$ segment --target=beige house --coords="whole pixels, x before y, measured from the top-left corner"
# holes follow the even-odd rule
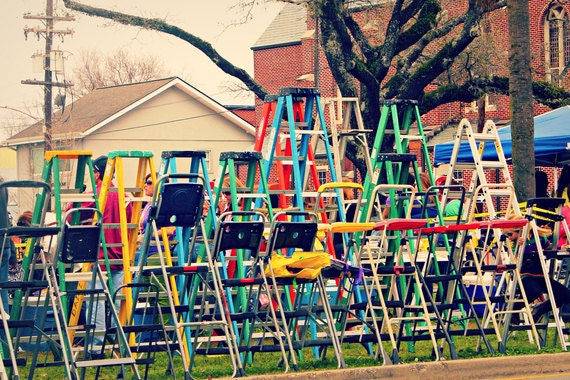
[[[151,151],[154,155],[157,170],[162,152],[174,150],[198,150],[206,152],[210,179],[214,178],[218,168],[219,153],[226,151],[245,151],[251,149],[255,138],[255,127],[206,95],[179,78],[173,77],[148,82],[100,88],[67,106],[63,112],[55,113],[53,117],[52,138],[55,149],[78,150],[87,150],[92,152],[94,158],[111,151],[124,150]],[[4,144],[17,150],[17,178],[21,180],[30,179],[40,179],[43,167],[44,137],[42,130],[43,122],[39,122],[8,139]],[[138,160],[125,161],[125,172],[135,173]],[[185,170],[179,165],[179,171]]]
[[[158,165],[162,151],[175,150],[202,150],[207,152],[211,174],[216,171],[220,152],[231,150],[240,151],[250,149],[255,140],[255,128],[250,124],[211,98],[177,77],[140,83],[100,88],[67,106],[63,112],[55,113],[53,118],[52,137],[56,149],[91,150],[94,157],[116,150],[137,150],[152,151]],[[43,165],[43,122],[39,122],[8,139],[6,145],[17,148],[18,179],[39,178]]]

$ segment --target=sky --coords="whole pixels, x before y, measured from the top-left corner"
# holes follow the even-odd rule
[[[62,38],[54,37],[53,49],[62,50],[66,59],[64,78],[71,80],[73,69],[81,50],[94,50],[108,56],[120,49],[126,50],[134,57],[153,55],[161,62],[168,76],[177,75],[222,104],[253,104],[253,96],[239,98],[223,89],[233,79],[223,73],[200,52],[189,44],[170,35],[117,24],[105,19],[91,17],[74,12],[75,21],[55,23],[55,29],[71,29],[75,32]],[[86,4],[141,16],[163,19],[211,43],[218,52],[232,63],[253,75],[253,54],[250,48],[282,8],[283,3],[260,0],[252,10],[250,20],[244,24],[239,22],[246,14],[243,9],[235,6],[240,0],[214,0],[204,2],[196,0],[139,0],[135,1],[115,0],[83,0]],[[39,15],[45,14],[46,0],[11,0],[0,13],[0,29],[3,33],[4,58],[0,62],[0,140],[6,137],[7,130],[4,123],[27,119],[31,124],[35,120],[23,113],[38,114],[32,110],[33,106],[43,102],[43,86],[21,84],[21,80],[43,80],[44,72],[34,72],[31,56],[44,50],[46,41],[33,35],[24,36],[24,27],[42,27],[41,21],[24,19],[23,14]],[[70,12],[63,5],[63,0],[54,0],[54,15],[62,16]],[[12,111],[12,107],[23,112]]]

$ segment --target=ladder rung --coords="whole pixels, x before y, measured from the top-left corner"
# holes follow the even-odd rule
[[[503,163],[499,161],[481,161],[480,164],[484,169],[505,169],[506,167],[505,163]]]
[[[340,137],[349,136],[355,136],[361,134],[363,134],[372,133],[373,131],[369,129],[354,129],[350,130],[346,130],[340,131],[338,133]]]
[[[64,194],[62,193],[60,197],[61,202],[67,203],[70,202],[80,202],[85,203],[94,201],[95,198],[94,198],[93,194],[87,193],[78,194],[80,193],[74,193]]]
[[[420,135],[411,135],[407,134],[409,135],[400,135],[400,138],[401,140],[406,139],[412,141],[423,141],[424,139],[424,137]]]
[[[496,141],[498,140],[498,136],[494,134],[482,133],[473,133],[473,135],[472,136],[474,140],[479,141]]]
[[[135,364],[134,358],[118,358],[114,359],[103,359],[95,360],[75,361],[75,365],[79,368],[94,367],[94,368],[102,366],[108,366],[131,365]]]
[[[121,227],[121,224],[119,223],[104,223],[103,226],[104,229],[117,229]],[[131,229],[136,228],[138,227],[136,223],[127,223],[127,228]],[[106,245],[109,246],[109,244]]]
[[[310,125],[306,122],[295,122],[294,125],[296,128],[301,127],[307,127]],[[286,121],[285,121],[281,123],[281,127],[289,127],[289,123]]]
[[[124,187],[124,192],[127,193],[137,193],[142,192],[142,189],[138,187]],[[112,187],[108,189],[109,194],[110,193],[114,192],[117,193],[119,189],[116,187]]]

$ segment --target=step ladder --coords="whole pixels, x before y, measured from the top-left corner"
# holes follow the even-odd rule
[[[95,377],[97,379],[103,367],[120,367],[119,376],[123,376],[129,369],[135,378],[140,379],[137,363],[130,349],[127,337],[120,322],[113,298],[106,283],[107,281],[99,263],[100,242],[103,236],[103,213],[94,208],[72,208],[66,212],[63,218],[65,222],[62,226],[58,241],[58,249],[53,258],[44,258],[46,264],[44,268],[51,298],[59,311],[55,316],[56,322],[65,329],[63,350],[72,358],[70,368],[72,378],[86,378],[88,369],[93,368],[97,370]],[[84,332],[83,339],[83,348],[72,349],[73,343],[73,336],[69,332],[73,327],[67,324],[67,316],[60,311],[64,309],[62,302],[72,297],[82,297],[86,305],[86,324],[80,329]],[[63,292],[58,285],[57,270],[59,262],[71,267],[79,264],[91,267],[90,280],[85,288],[69,289]],[[112,351],[106,350],[104,338],[103,344],[99,346],[95,339],[98,326],[89,322],[102,306],[106,315],[105,336],[111,335],[115,343]],[[66,273],[66,281],[71,279],[72,273]]]
[[[472,222],[479,225],[476,235],[480,238],[468,240],[465,246],[467,250],[466,261],[461,268],[465,284],[469,283],[475,288],[479,288],[481,295],[473,291],[472,302],[475,306],[480,305],[484,310],[482,319],[484,328],[487,335],[494,334],[497,339],[498,350],[501,354],[506,352],[506,344],[509,337],[509,332],[519,330],[528,332],[529,341],[535,343],[540,348],[536,326],[532,319],[530,306],[525,293],[519,268],[522,262],[522,253],[525,247],[520,241],[512,250],[505,242],[503,230],[508,229],[514,229],[528,231],[528,221],[524,218],[519,220],[501,219]],[[510,323],[515,320],[515,316],[522,316],[519,323]]]
[[[414,256],[418,249],[419,240],[407,237],[407,231],[419,231],[427,225],[427,219],[392,218],[379,221],[373,229],[379,233],[377,245],[368,243],[362,246],[360,256],[360,265],[369,270],[369,274],[364,276],[365,287],[367,294],[367,318],[372,320],[372,325],[382,332],[381,338],[391,343],[390,363],[400,363],[399,351],[401,342],[407,342],[411,349],[417,341],[425,340],[430,341],[433,348],[432,354],[436,360],[443,360],[443,352],[440,348],[440,339],[449,345],[449,354],[452,359],[457,359],[455,347],[433,299]],[[391,252],[389,240],[398,239],[398,249]],[[386,257],[393,257],[388,262]]]
[[[536,251],[543,275],[549,281],[544,281],[546,299],[550,310],[547,314],[547,327],[556,329],[555,340],[557,338],[562,349],[567,352],[569,345],[569,330],[565,325],[560,309],[562,305],[560,301],[568,292],[565,284],[566,276],[560,276],[562,270],[563,262],[568,259],[569,254],[567,250],[558,248],[558,236],[561,229],[568,231],[567,223],[561,212],[565,202],[564,198],[534,198],[527,200],[527,209],[525,215],[529,222],[529,236],[536,242],[541,240],[540,228],[546,224],[550,226],[553,232],[549,247],[544,247],[540,244],[536,244]],[[541,345],[546,344],[546,337],[547,329],[541,329]],[[537,325],[539,321],[534,321]]]
[[[135,277],[140,282],[144,279],[159,287],[162,299],[167,301],[167,306],[161,306],[162,314],[169,316],[168,328],[170,340],[164,343],[172,350],[180,351],[185,377],[190,378],[195,355],[204,343],[203,331],[212,333],[213,329],[221,329],[217,343],[224,342],[231,360],[234,376],[242,376],[244,372],[238,352],[234,335],[231,327],[226,303],[214,263],[202,215],[205,189],[206,185],[204,178],[194,173],[171,173],[160,177],[156,183],[149,220],[149,233],[144,235],[140,265]],[[158,266],[147,265],[147,255],[150,239],[160,241],[159,230],[168,225],[192,230],[190,245],[192,245],[200,232],[204,239],[204,254],[199,262],[192,262],[189,255],[188,261],[174,265],[168,261],[160,245],[157,245]],[[201,319],[206,314],[212,317],[207,320]],[[181,286],[176,285],[181,282]]]
[[[281,189],[288,196],[293,198],[287,201],[292,206],[304,211],[303,198],[308,190],[310,180],[315,191],[320,185],[316,164],[317,143],[322,141],[332,182],[337,182],[337,178],[331,149],[328,138],[327,128],[319,92],[313,88],[283,88],[279,92],[275,109],[269,141],[267,145],[268,150],[264,152],[264,168],[268,174],[275,163],[281,162],[281,165],[277,164],[277,168]],[[284,152],[280,146],[284,140],[285,146]],[[319,139],[313,139],[314,135]],[[312,196],[316,195],[313,190]]]
[[[216,210],[217,206],[214,201],[213,192],[208,171],[208,164],[206,160],[206,151],[163,151],[161,155],[161,162],[159,170],[159,176],[181,173],[196,174],[204,178],[207,185],[205,189],[205,202],[209,202],[208,213],[208,223],[216,221]],[[187,256],[190,251],[194,258],[199,256],[199,239],[194,240],[195,245],[190,247],[191,239],[192,229],[184,229],[177,226],[176,233],[178,243],[174,250],[177,262],[181,263],[188,262]],[[216,227],[214,226],[207,226],[207,231]],[[179,180],[175,177],[171,179],[174,183]]]
[[[39,212],[33,216],[31,227],[14,226],[0,229],[2,252],[9,247],[11,239],[16,237],[25,242],[25,252],[23,259],[25,271],[20,281],[0,283],[0,289],[4,292],[15,289],[15,295],[11,308],[7,299],[0,298],[0,308],[2,317],[9,314],[9,318],[1,317],[2,329],[0,351],[0,378],[20,378],[20,370],[29,365],[31,377],[36,367],[44,365],[63,366],[65,376],[70,376],[70,356],[62,356],[64,329],[52,320],[46,322],[45,316],[49,313],[55,315],[57,311],[55,304],[46,290],[48,286],[44,270],[44,250],[51,250],[55,244],[53,237],[59,233],[60,226],[48,226],[44,224],[45,214],[51,200],[51,187],[43,181],[7,181],[0,183],[0,192],[4,193],[0,198],[5,200],[15,192],[25,192],[35,200],[35,205],[41,201],[41,205],[35,207]],[[42,347],[43,361],[38,363],[38,355],[34,353]],[[0,206],[7,215],[9,205],[5,203]],[[19,348],[25,348],[24,355],[18,353]],[[36,295],[43,291],[48,295],[40,296]]]
[[[511,209],[517,215],[521,215],[516,198],[511,196],[509,188],[512,184],[511,177],[496,126],[491,120],[485,122],[482,133],[476,133],[468,119],[462,119],[458,126],[450,159],[450,163],[445,185],[450,186],[455,171],[464,171],[464,179],[470,172],[470,181],[466,187],[467,193],[473,196],[466,199],[466,209],[473,213],[477,211],[474,205],[479,202],[480,207],[484,204],[485,211],[490,219],[494,219],[501,215],[501,211],[509,213]],[[496,170],[500,173],[498,177],[500,180],[491,183],[491,176],[486,175],[489,170]],[[460,160],[459,156],[461,151],[470,150],[472,160]],[[508,199],[513,203],[501,207],[501,199]],[[507,186],[488,187],[484,185],[494,184]],[[475,194],[479,185],[482,185],[480,194]],[[474,218],[471,213],[468,218]],[[445,204],[446,198],[441,201]]]
[[[351,141],[358,151],[358,155],[363,157],[368,173],[372,173],[372,165],[368,142],[368,136],[373,130],[365,129],[359,104],[358,98],[346,97],[338,98],[324,98],[323,101],[325,110],[328,114],[330,120],[329,124],[331,133],[332,149],[337,179],[343,179],[342,173],[348,145]]]
[[[220,153],[219,166],[215,182],[213,195],[217,209],[218,201],[227,194],[230,198],[226,210],[220,210],[219,213],[240,211],[249,212],[255,211],[265,213],[269,219],[274,215],[267,182],[267,177],[260,152],[240,152],[230,151]],[[222,274],[222,281],[231,278],[244,278],[246,274],[246,268],[243,258],[235,249],[229,256],[233,257],[226,265],[227,272]],[[213,236],[217,227],[217,219],[209,212],[205,224],[209,236]],[[239,304],[237,308],[246,308],[248,303],[245,287],[237,287]],[[249,335],[248,322],[245,322],[245,334]],[[204,254],[204,249],[201,249],[201,258]],[[231,308],[234,302],[228,302]],[[252,361],[250,356],[246,361]],[[246,178],[244,182],[239,178]]]
[[[401,100],[397,99],[384,101],[376,134],[370,154],[372,170],[368,172],[364,180],[364,199],[369,200],[374,187],[382,183],[407,185],[407,177],[408,164],[411,163],[413,169],[411,171],[414,175],[420,192],[428,190],[422,188],[419,182],[420,172],[417,162],[418,157],[410,151],[410,143],[414,141],[419,142],[422,161],[426,172],[429,176],[431,187],[435,184],[434,176],[423,127],[416,100]],[[401,167],[406,167],[395,171],[393,177],[388,173],[389,165],[385,164],[387,160],[385,154],[411,155],[416,156],[413,160],[405,156],[393,156],[390,162],[394,163],[399,162]],[[363,202],[363,207],[361,211],[361,218],[365,218],[369,213],[369,208],[373,207],[371,202]],[[381,152],[383,146],[391,144],[392,152]],[[395,200],[392,193],[390,193],[391,201]]]
[[[121,250],[122,259],[110,260],[110,265],[123,268],[124,277],[123,284],[130,284],[132,280],[132,273],[130,269],[135,263],[139,218],[142,208],[142,203],[149,200],[144,195],[144,184],[147,173],[151,174],[152,181],[156,183],[156,174],[152,152],[146,151],[113,151],[108,153],[108,159],[99,195],[99,206],[104,211],[108,198],[114,193],[117,197],[119,208],[119,223],[104,223],[103,228],[119,230],[121,241],[116,248]],[[130,292],[125,292],[123,301],[121,301],[119,314],[122,325],[128,319],[130,310],[133,310],[133,300]],[[125,173],[125,162],[136,162],[136,171],[132,173]],[[114,284],[109,280],[109,287],[112,292],[122,284]],[[114,177],[116,181],[116,186],[112,182]],[[107,244],[108,249],[114,246]]]
[[[282,305],[287,324],[292,335],[293,344],[301,359],[303,347],[313,347],[313,357],[318,358],[326,354],[324,348],[329,347],[333,348],[338,368],[346,367],[333,312],[332,312],[327,291],[326,278],[322,275],[323,268],[330,266],[330,254],[323,252],[314,252],[313,248],[319,226],[316,214],[302,211],[287,211],[283,213],[284,219],[278,212],[273,218],[267,246],[267,253],[265,259],[266,272],[269,276],[271,286],[279,287],[279,292],[285,294],[285,300]],[[305,266],[297,261],[305,257],[312,261],[310,265]],[[298,262],[286,264],[291,260]],[[291,268],[296,268],[291,274]],[[296,288],[293,293],[290,288]]]
[[[286,323],[281,297],[277,287],[272,285],[268,280],[263,262],[266,258],[266,245],[262,246],[268,221],[264,214],[257,212],[230,211],[220,215],[213,243],[212,253],[227,303],[226,307],[231,321],[239,352],[250,360],[253,355],[258,356],[267,352],[277,352],[281,354],[279,365],[288,373],[291,364],[295,370],[298,370],[291,334]],[[235,270],[232,277],[228,276],[227,263],[239,256],[246,268],[244,277],[240,276]],[[198,348],[197,352],[205,354],[212,353],[227,354],[227,348],[207,347]],[[247,306],[240,297],[240,289],[246,292]],[[199,317],[207,320],[210,316],[203,314]],[[236,251],[236,256],[227,255],[231,251]]]

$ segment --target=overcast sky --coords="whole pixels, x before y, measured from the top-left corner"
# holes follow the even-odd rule
[[[106,20],[74,13],[75,22],[56,22],[55,29],[72,29],[75,33],[62,39],[54,38],[53,49],[63,50],[68,58],[66,62],[66,78],[70,81],[74,62],[74,55],[85,49],[99,51],[107,55],[119,49],[126,49],[134,55],[155,55],[163,64],[168,75],[177,75],[223,104],[253,104],[253,98],[238,98],[224,93],[223,88],[231,79],[188,43],[164,34],[118,25]],[[88,4],[143,16],[163,19],[211,43],[224,57],[253,75],[253,55],[250,48],[284,5],[282,3],[270,2],[254,7],[253,19],[244,24],[231,26],[244,17],[244,12],[238,8],[231,8],[240,0],[213,0],[209,1],[187,0],[139,0],[135,1],[103,0],[83,0]],[[43,86],[21,84],[21,80],[32,79],[43,80],[43,72],[34,72],[31,57],[34,53],[43,52],[46,41],[33,35],[24,38],[24,27],[42,27],[41,22],[22,18],[26,12],[34,15],[45,14],[46,0],[9,0],[0,14],[0,29],[3,33],[4,58],[0,62],[0,141],[3,136],[2,123],[20,116],[16,112],[1,108],[8,107],[28,111],[30,107],[43,101]],[[55,14],[61,16],[68,12],[61,0],[54,0]]]

